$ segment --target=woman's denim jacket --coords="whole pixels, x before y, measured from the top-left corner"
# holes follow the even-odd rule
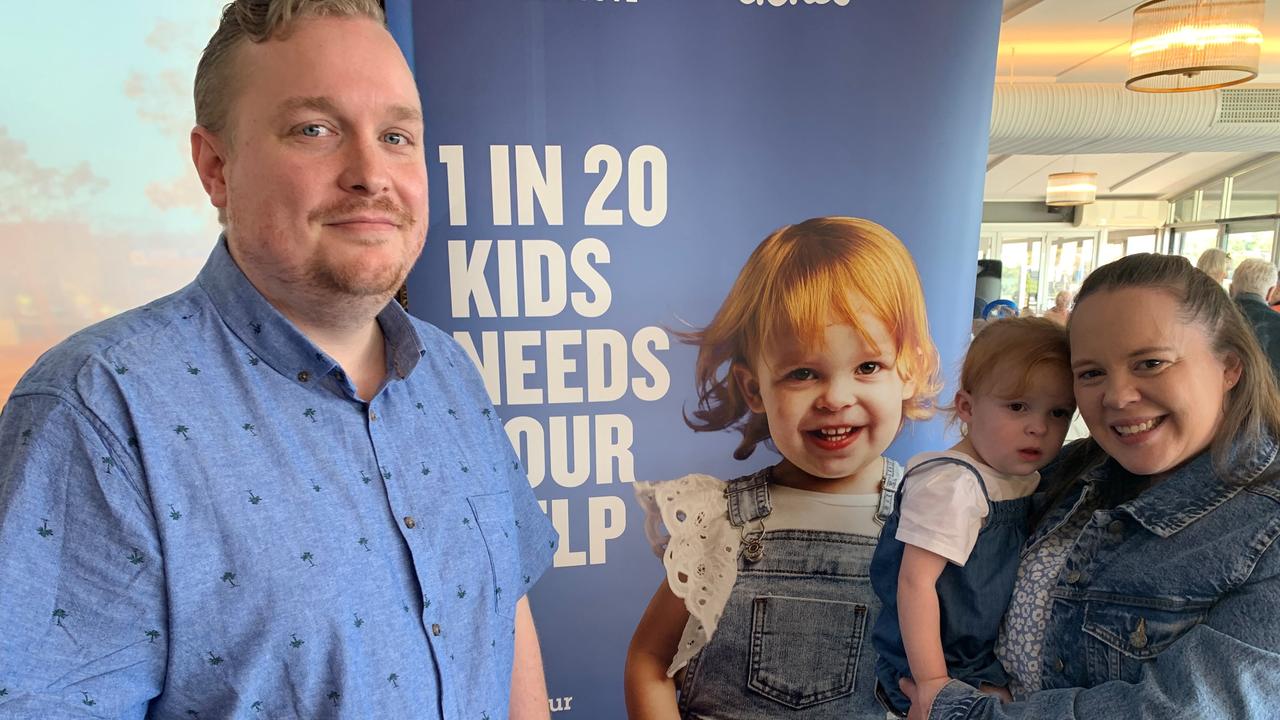
[[[953,680],[937,695],[928,718],[935,720],[1030,718],[1044,719],[1135,720],[1142,718],[1231,719],[1280,718],[1280,542],[1280,465],[1275,438],[1267,438],[1250,450],[1235,449],[1223,474],[1216,473],[1207,451],[1127,503],[1108,502],[1135,479],[1111,460],[1083,476],[1080,484],[1047,515],[1028,541],[1023,560],[1078,507],[1096,507],[1053,590],[1043,652],[1043,689],[1022,702],[1006,704]]]

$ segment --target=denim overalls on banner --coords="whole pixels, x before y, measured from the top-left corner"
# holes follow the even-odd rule
[[[954,458],[945,457],[928,460],[910,469],[903,484],[922,468],[945,463],[960,465],[974,474],[990,509],[964,567],[947,563],[937,582],[940,611],[941,642],[949,675],[977,687],[983,682],[1004,688],[1009,682],[993,652],[1002,618],[1013,590],[1022,545],[1027,537],[1027,520],[1032,497],[992,502],[980,472],[974,466]],[[899,678],[910,676],[898,619],[896,593],[904,546],[896,537],[901,514],[901,492],[897,493],[892,514],[886,523],[871,568],[873,584],[884,609],[874,627],[873,638],[879,657],[876,670],[882,694],[896,712],[905,713],[909,703],[898,687]]]
[[[681,718],[751,720],[782,717],[809,720],[883,720],[886,714],[874,696],[874,654],[868,633],[880,606],[869,582],[869,568],[877,539],[848,533],[791,529],[769,530],[764,525],[771,509],[767,469],[725,484],[730,522],[743,534],[736,580],[715,633],[702,651],[691,659],[680,683]],[[897,465],[889,462],[885,478],[896,480]]]

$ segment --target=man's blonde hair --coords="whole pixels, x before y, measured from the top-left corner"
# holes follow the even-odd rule
[[[197,67],[194,85],[196,123],[214,133],[222,133],[226,128],[236,84],[235,48],[245,41],[260,43],[270,39],[287,37],[297,19],[307,17],[365,17],[385,25],[385,15],[378,0],[235,0],[223,7],[220,24],[205,47]]]

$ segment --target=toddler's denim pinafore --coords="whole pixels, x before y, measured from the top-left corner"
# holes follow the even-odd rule
[[[1009,684],[1003,668],[995,657],[994,648],[1003,615],[1011,597],[1022,546],[1026,538],[1031,497],[992,502],[980,472],[970,464],[954,458],[944,457],[927,460],[912,468],[903,480],[903,487],[919,469],[943,462],[962,466],[974,474],[990,509],[965,566],[961,567],[948,562],[937,582],[942,644],[949,676],[977,687],[983,682],[1003,687]],[[894,511],[885,524],[871,567],[872,584],[884,608],[873,629],[873,643],[879,655],[876,670],[881,692],[897,712],[905,713],[909,703],[898,687],[899,678],[910,677],[897,611],[897,586],[905,544],[895,538],[901,517],[901,487],[894,502]]]
[[[709,643],[687,664],[680,685],[681,718],[751,720],[782,718],[801,720],[884,720],[885,712],[875,697],[874,655],[868,633],[880,607],[868,579],[875,539],[850,533],[798,530],[771,530],[764,526],[771,511],[767,470],[725,484],[730,522],[743,533],[736,580],[719,623]]]

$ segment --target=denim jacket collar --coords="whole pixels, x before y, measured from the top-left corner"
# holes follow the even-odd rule
[[[1172,472],[1170,476],[1137,497],[1118,506],[1117,510],[1126,512],[1149,531],[1164,539],[1171,536],[1205,515],[1244,489],[1275,461],[1279,447],[1275,437],[1267,435],[1258,444],[1249,446],[1238,443],[1231,449],[1224,476],[1214,470],[1211,453],[1206,451]],[[1114,460],[1109,460],[1098,472],[1090,475],[1086,482],[1111,483],[1129,475]]]

